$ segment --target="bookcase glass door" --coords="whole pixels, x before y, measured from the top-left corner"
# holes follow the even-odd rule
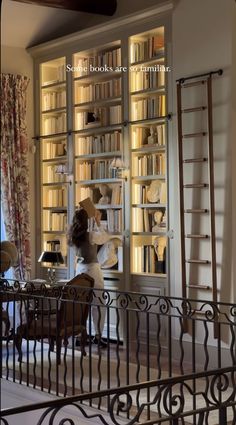
[[[131,157],[131,249],[131,273],[164,277],[166,273],[166,249],[167,239],[166,235],[167,219],[166,144],[166,113],[165,40],[164,27],[162,26],[157,29],[131,36],[129,40],[129,90]]]
[[[122,238],[123,228],[123,182],[121,171],[123,161],[122,100],[122,77],[121,72],[117,70],[121,63],[121,45],[120,40],[98,48],[76,53],[72,56],[74,70],[73,78],[74,140],[75,207],[79,207],[79,202],[90,197],[97,209],[101,211],[101,225],[111,235],[106,251],[111,253],[110,257],[105,255],[105,246],[101,247],[98,254],[101,266],[104,272],[118,273],[123,272],[123,242]]]
[[[67,141],[66,126],[67,116],[66,93],[67,88],[66,83],[65,67],[66,61],[64,56],[41,64],[40,69],[40,125],[42,138],[40,142],[41,190],[41,251],[52,251],[57,250],[62,252],[64,264],[52,266],[65,269],[67,266],[67,245],[66,241],[67,221],[68,216],[67,212],[68,187],[66,179],[67,161]],[[40,265],[47,267],[49,264],[43,263]]]

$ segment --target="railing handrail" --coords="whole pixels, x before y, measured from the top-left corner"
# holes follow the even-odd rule
[[[134,291],[122,291],[114,289],[104,289],[96,288],[96,292],[101,293],[106,292],[118,294],[123,295],[123,294],[140,297],[143,296],[147,298],[151,298],[167,300],[172,301],[170,300],[181,301],[186,302],[201,303],[214,306],[213,305],[226,306],[231,308],[235,308],[235,323],[236,321],[236,303],[222,302],[216,302],[208,300],[187,298],[177,297],[171,296],[157,295],[153,294],[153,295],[146,294]],[[14,287],[10,285],[8,286],[6,285],[2,287],[1,282],[5,283],[14,282],[20,284],[28,284],[36,289],[41,287],[40,286],[47,288],[44,283],[35,285],[35,283],[31,281],[26,281],[19,279],[10,279],[0,278],[0,291],[5,293],[9,291],[12,295]],[[87,287],[83,287],[83,290],[91,291],[91,288]],[[55,289],[58,288],[62,288],[67,284],[59,286],[55,285]],[[69,288],[74,288],[71,284]],[[15,291],[16,294],[18,287]],[[27,296],[27,293],[23,294]]]
[[[80,402],[97,398],[114,395],[119,395],[128,393],[132,391],[138,390],[145,389],[157,386],[158,387],[178,384],[183,383],[190,380],[195,380],[212,376],[221,376],[228,373],[236,373],[236,364],[235,366],[207,371],[189,374],[181,376],[166,378],[157,380],[147,381],[139,383],[118,387],[98,391],[94,392],[89,392],[82,394],[74,396],[70,396],[58,399],[54,399],[46,402],[34,403],[29,405],[11,408],[1,409],[1,416],[10,416],[15,414],[38,410],[51,407],[56,408],[65,406],[76,402]],[[225,403],[221,402],[222,406]],[[236,388],[234,391],[236,392]]]

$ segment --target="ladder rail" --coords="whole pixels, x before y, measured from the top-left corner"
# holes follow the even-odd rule
[[[207,80],[207,97],[208,107],[207,111],[208,117],[208,160],[209,168],[208,166],[209,174],[209,201],[210,209],[209,207],[210,212],[211,244],[212,268],[211,266],[212,278],[212,289],[213,301],[216,302],[217,300],[217,283],[216,260],[216,248],[215,225],[215,207],[214,184],[214,165],[213,142],[213,129],[212,106],[212,76],[210,75]]]
[[[186,260],[185,245],[185,230],[184,207],[184,201],[183,180],[184,182],[183,175],[183,146],[182,142],[183,138],[182,130],[181,103],[182,102],[181,95],[181,86],[180,81],[177,85],[177,105],[178,127],[178,148],[179,170],[179,191],[180,213],[180,233],[181,255],[181,259],[182,281],[182,295],[185,299],[187,295],[186,286],[186,269],[185,264]]]

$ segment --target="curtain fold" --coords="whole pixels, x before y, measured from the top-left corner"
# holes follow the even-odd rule
[[[7,240],[15,244],[17,248],[19,257],[19,264],[14,271],[16,278],[25,279],[29,279],[31,268],[30,241],[29,204],[29,178],[28,155],[28,144],[26,122],[26,93],[29,82],[29,78],[19,75],[5,74],[1,74],[1,202],[6,233]]]

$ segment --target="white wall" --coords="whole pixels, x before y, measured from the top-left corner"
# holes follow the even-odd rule
[[[29,143],[31,144],[31,138],[33,137],[34,127],[33,114],[34,110],[33,93],[33,60],[24,48],[13,47],[5,46],[1,46],[1,72],[4,73],[20,74],[29,77],[30,79],[29,85],[27,89],[27,109],[26,118],[28,134]],[[32,267],[32,276],[34,276],[35,242],[35,186],[34,188],[35,181],[35,177],[34,173],[35,169],[34,163],[35,159],[33,153],[29,152],[29,171],[30,193],[30,216],[31,238]]]
[[[235,5],[232,15],[232,23],[233,27],[232,42],[232,96],[231,127],[232,131],[231,136],[231,140],[235,142],[232,145],[232,230],[233,228],[232,234],[233,238],[232,251],[232,255],[233,289],[233,301],[236,302],[236,263],[235,259],[236,247],[236,222],[235,218],[236,204],[236,189],[235,191],[236,183],[236,145],[235,141],[236,129],[236,7]]]
[[[224,75],[213,80],[213,111],[215,174],[216,231],[217,245],[217,275],[220,301],[230,301],[232,292],[231,264],[232,258],[232,221],[231,163],[233,139],[230,128],[232,80],[231,76],[232,50],[232,6],[235,10],[235,2],[231,0],[177,0],[173,14],[173,42],[172,46],[173,52],[173,102],[172,109],[174,113],[173,128],[173,138],[171,142],[170,151],[172,160],[177,157],[176,98],[176,79],[190,75],[206,72],[220,68],[224,70]],[[178,188],[175,182],[178,181],[177,161],[173,161],[170,168],[171,173],[170,180],[171,191],[170,198],[171,226],[175,232],[175,237],[171,244],[171,295],[181,295],[180,245],[179,234],[179,217],[176,213],[176,206],[179,202]],[[206,265],[198,277],[210,283],[210,276],[207,272]],[[194,194],[188,193],[191,198],[189,208],[197,207],[198,199],[194,199]],[[194,254],[204,257],[210,256],[204,247]],[[187,102],[195,101],[195,94],[189,92],[189,96],[185,97]],[[197,294],[194,290],[189,294],[192,298],[197,295],[206,298],[206,293]],[[199,130],[202,123],[192,122],[195,126],[194,131]],[[194,177],[189,170],[189,180]],[[192,150],[198,150],[196,143]],[[201,223],[201,227],[205,227],[207,223]],[[190,126],[190,120],[186,125]]]

